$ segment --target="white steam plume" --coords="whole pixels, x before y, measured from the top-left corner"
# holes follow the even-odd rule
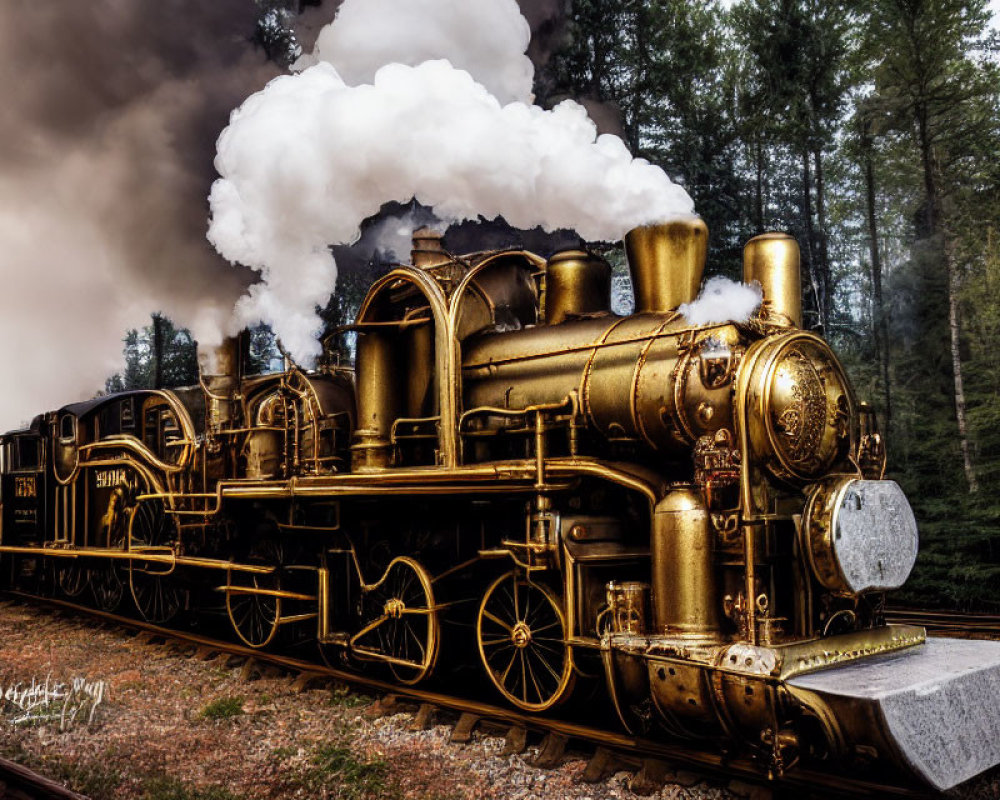
[[[678,309],[690,325],[704,325],[729,322],[743,323],[749,320],[751,316],[760,306],[763,298],[760,284],[756,282],[749,284],[735,282],[723,276],[714,276],[706,281],[697,299],[690,303],[682,304]]]
[[[428,214],[411,211],[401,215],[391,215],[383,218],[370,230],[366,232],[365,237],[373,253],[376,251],[399,262],[407,261],[412,247],[412,236],[414,231],[422,227],[429,227],[442,233],[448,224],[434,219],[427,219]]]
[[[318,354],[316,307],[326,303],[337,271],[328,246],[355,241],[361,222],[388,201],[407,202],[414,198],[445,220],[503,217],[516,228],[574,229],[587,240],[620,239],[632,227],[692,215],[691,198],[658,168],[631,156],[619,137],[598,134],[582,105],[568,100],[550,111],[518,101],[503,103],[485,87],[491,83],[506,101],[515,95],[526,101],[526,87],[507,77],[523,70],[527,28],[514,0],[420,0],[346,0],[330,29],[321,33],[314,59],[323,59],[298,74],[277,78],[238,108],[218,142],[216,167],[221,177],[212,188],[209,238],[223,256],[260,272],[263,279],[236,306],[238,323],[269,322],[295,358],[308,362]],[[386,25],[392,33],[391,63],[371,73],[373,63],[390,54],[379,43]],[[482,36],[494,39],[487,56],[478,51]],[[354,74],[369,82],[353,85],[344,76]],[[345,39],[338,31],[342,21],[353,34]],[[431,53],[448,56],[449,60],[423,60]],[[490,9],[483,21],[476,16],[481,5]]]
[[[446,59],[456,68],[468,71],[502,103],[514,101],[530,102],[534,68],[526,54],[532,32],[514,0],[405,0],[365,0],[356,3],[349,0],[339,10],[335,23],[327,26],[319,33],[313,53],[300,58],[294,68],[303,69],[323,61],[332,64],[345,82],[353,86],[373,82],[376,72],[387,63],[402,63],[413,66],[429,60]]]

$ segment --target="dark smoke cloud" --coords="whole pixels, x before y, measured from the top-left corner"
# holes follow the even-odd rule
[[[224,263],[206,241],[207,195],[213,177],[214,142],[233,108],[278,72],[252,44],[257,9],[252,0],[47,0],[40,2],[8,0],[0,5],[0,76],[5,94],[0,109],[0,280],[0,327],[7,345],[0,356],[2,374],[18,376],[0,398],[0,429],[18,424],[37,412],[92,394],[119,365],[123,330],[145,323],[151,311],[162,310],[203,338],[217,337],[235,300],[247,286],[248,274]]]
[[[518,4],[532,31],[532,37],[527,54],[535,66],[536,74],[544,68],[552,56],[562,45],[565,32],[565,23],[570,10],[571,0],[518,0]]]

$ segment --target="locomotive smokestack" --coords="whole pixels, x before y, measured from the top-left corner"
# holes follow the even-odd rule
[[[227,337],[217,346],[211,349],[210,362],[201,366],[201,381],[206,393],[207,424],[210,431],[217,432],[229,426],[233,420],[233,410],[234,396],[239,387],[242,369],[242,353],[241,336]]]
[[[754,237],[744,246],[743,263],[743,281],[748,284],[756,281],[762,286],[764,306],[768,322],[779,325],[802,328],[802,306],[799,246],[794,238],[784,233],[771,232]]]
[[[639,227],[626,234],[624,241],[635,297],[635,313],[672,311],[682,304],[692,302],[697,295],[705,265],[708,229],[705,223],[700,217],[687,220]]]
[[[422,227],[413,232],[412,239],[411,262],[413,266],[426,269],[448,263],[452,261],[444,250],[442,243],[443,234],[429,227]]]

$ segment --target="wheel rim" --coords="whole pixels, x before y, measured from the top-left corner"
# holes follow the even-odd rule
[[[134,557],[129,563],[129,578],[130,590],[137,609],[146,621],[155,624],[165,623],[177,615],[182,605],[182,591],[172,584],[170,577],[162,572],[164,566],[154,563],[146,567]],[[166,551],[172,528],[158,500],[139,504],[133,511],[130,523],[130,540],[132,548],[161,547]]]
[[[439,624],[430,577],[421,565],[413,559],[402,557],[393,560],[380,581],[369,589],[364,598],[365,611],[362,630],[351,639],[351,649],[361,657],[386,661],[395,678],[403,684],[414,684],[426,677],[432,670],[436,661],[439,638]]]
[[[85,570],[78,564],[72,563],[70,564],[61,564],[56,567],[56,580],[60,590],[66,596],[72,598],[78,597],[85,590],[87,583],[87,576]]]
[[[112,562],[102,567],[93,568],[89,574],[89,580],[95,603],[99,609],[108,612],[115,611],[120,605],[124,595],[124,585],[121,579],[120,571],[117,565]]]
[[[250,647],[259,648],[267,646],[274,638],[280,625],[282,605],[281,598],[269,595],[233,592],[227,588],[226,597],[227,611],[234,630],[239,638]],[[247,560],[249,564],[273,567],[275,572],[268,574],[241,575],[237,573],[230,576],[230,586],[277,591],[281,590],[281,575],[280,570],[284,557],[280,542],[273,540],[262,540],[252,548]]]
[[[540,584],[528,582],[527,578],[515,571],[502,576],[491,585],[484,595],[477,618],[477,639],[481,660],[492,683],[511,703],[524,710],[541,711],[552,707],[563,701],[570,695],[574,678],[571,649],[567,643],[565,618],[560,604],[550,590]]]

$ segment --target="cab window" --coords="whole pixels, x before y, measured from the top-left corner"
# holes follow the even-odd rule
[[[120,428],[122,432],[130,431],[134,431],[135,427],[135,418],[134,399],[130,397],[122,400],[120,407]]]
[[[40,442],[37,438],[26,436],[15,437],[12,446],[12,470],[37,470],[40,463]]]
[[[76,439],[76,417],[70,414],[65,414],[60,421],[60,431],[59,435],[61,443],[73,443]]]
[[[174,463],[180,455],[180,448],[173,443],[183,438],[179,422],[175,413],[168,406],[160,404],[148,407],[144,410],[143,425],[143,440],[147,447],[161,460]]]

